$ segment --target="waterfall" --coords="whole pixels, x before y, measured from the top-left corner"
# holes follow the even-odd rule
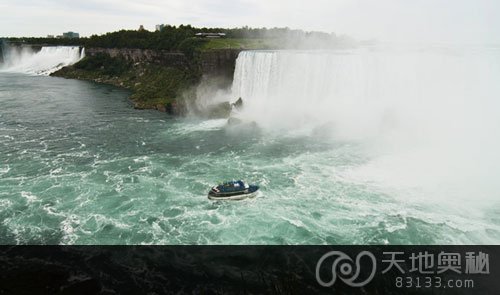
[[[34,51],[31,47],[25,46],[4,46],[3,51],[3,64],[0,65],[0,70],[8,72],[16,72],[39,75],[48,75],[66,66],[76,63],[84,57],[84,49],[76,46],[44,46],[38,51]]]
[[[435,48],[375,48],[344,51],[243,51],[237,58],[232,89],[232,97],[242,97],[245,108],[236,116],[256,123],[264,129],[277,130],[282,134],[318,135],[346,142],[361,143],[371,161],[352,173],[363,179],[384,182],[391,186],[397,184],[413,186],[423,182],[434,185],[449,181],[453,190],[468,183],[461,194],[478,194],[491,195],[491,179],[498,171],[500,160],[497,151],[500,147],[500,141],[497,128],[500,124],[499,110],[500,84],[497,80],[500,75],[500,50],[496,48]],[[483,186],[485,191],[476,190]]]
[[[496,100],[500,89],[494,77],[498,77],[500,58],[499,50],[427,50],[419,49],[405,50],[360,49],[348,51],[243,51],[237,58],[232,89],[233,97],[242,97],[246,107],[242,115],[259,123],[262,127],[292,129],[309,125],[320,126],[328,122],[340,134],[353,137],[378,135],[379,130],[391,127],[403,128],[406,133],[411,127],[419,131],[438,128],[455,128],[456,124],[442,118],[459,120],[471,116],[470,112],[478,109],[479,98],[486,104]]]
[[[387,67],[385,57],[356,52],[312,51],[246,51],[240,53],[237,59],[232,89],[234,97],[242,97],[246,107],[243,115],[265,127],[291,129],[319,126],[326,124],[335,125],[338,131],[355,135],[361,132],[373,131],[374,121],[382,119],[389,112],[387,99],[399,97],[395,93],[402,89],[415,88],[418,81],[409,81],[399,75],[406,67],[410,68],[415,67],[415,60],[404,63],[397,63]],[[405,95],[416,95],[416,92],[407,91]]]

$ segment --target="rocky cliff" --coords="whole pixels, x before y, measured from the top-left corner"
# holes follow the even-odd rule
[[[136,63],[139,62],[144,62],[163,66],[180,68],[181,69],[186,69],[190,68],[191,64],[183,53],[164,50],[138,49],[108,48],[86,48],[86,56],[95,56],[99,54],[106,54],[113,58],[120,57],[130,62]]]
[[[211,50],[205,51],[200,54],[200,61],[202,73],[206,75],[217,76],[222,76],[227,77],[232,79],[233,74],[235,66],[235,62],[238,56],[242,49],[215,49]]]
[[[197,66],[203,75],[214,76],[222,76],[231,78],[234,72],[235,62],[238,55],[243,49],[219,49],[203,51],[199,55],[198,60],[191,61],[181,52],[175,52],[164,50],[138,49],[99,48],[86,48],[86,55],[91,56],[104,53],[113,58],[120,57],[128,61],[136,63],[143,62],[169,67],[175,67],[181,69],[186,69]]]

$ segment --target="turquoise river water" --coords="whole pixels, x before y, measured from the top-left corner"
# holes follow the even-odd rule
[[[322,128],[307,132],[291,132],[255,127],[228,126],[225,119],[174,118],[160,112],[133,110],[127,98],[129,93],[118,88],[81,81],[13,73],[0,73],[0,243],[5,244],[379,244],[499,243],[500,239],[500,208],[495,187],[460,179],[458,187],[454,179],[442,184],[408,185],[408,177],[379,179],[380,171],[416,171],[415,179],[422,180],[422,170],[428,170],[433,178],[437,177],[431,158],[421,161],[428,153],[405,153],[394,161],[389,159],[395,149],[375,149],[372,141],[325,135]],[[214,202],[207,199],[207,191],[221,180],[242,179],[262,186],[256,199],[232,202]],[[477,189],[475,196],[461,187]],[[465,197],[450,188],[466,192]]]

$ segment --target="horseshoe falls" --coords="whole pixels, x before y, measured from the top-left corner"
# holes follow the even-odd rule
[[[255,122],[264,129],[287,136],[309,136],[311,141],[318,136],[335,144],[348,144],[364,151],[357,157],[364,162],[350,167],[341,176],[382,188],[401,192],[401,198],[410,202],[416,198],[439,199],[451,203],[483,200],[487,203],[498,197],[499,186],[494,179],[500,170],[500,162],[496,150],[500,144],[500,138],[494,133],[495,126],[500,126],[498,114],[500,87],[496,81],[500,73],[499,48],[438,48],[386,49],[375,48],[346,51],[243,51],[237,59],[233,87],[234,96],[243,98],[245,109],[234,115],[242,119]],[[332,168],[340,168],[332,162]]]
[[[64,67],[75,63],[85,56],[84,48],[72,46],[43,46],[38,52],[29,47],[25,47],[11,46],[4,44],[2,49],[3,63],[0,63],[0,71],[5,72],[13,72],[40,75],[49,75]]]
[[[18,53],[7,58],[0,75],[0,242],[4,244],[498,244],[500,240],[500,213],[499,106],[500,49],[483,47],[456,48],[452,47],[387,48],[382,46],[339,51],[242,51],[237,59],[232,88],[226,100],[242,97],[244,108],[231,114],[242,124],[228,124],[226,119],[178,118],[155,111],[138,111],[130,107],[127,91],[106,85],[42,76],[52,69],[73,62],[82,56],[75,48],[51,48],[35,53]],[[259,197],[236,202],[212,202],[207,199],[208,189],[221,180],[242,179],[261,186]]]

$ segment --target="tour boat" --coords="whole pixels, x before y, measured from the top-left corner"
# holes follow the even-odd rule
[[[208,194],[208,198],[212,200],[240,200],[248,198],[252,198],[256,196],[259,188],[257,185],[251,185],[247,184],[240,180],[235,181],[231,181],[223,183],[217,186],[212,187],[212,188]]]

